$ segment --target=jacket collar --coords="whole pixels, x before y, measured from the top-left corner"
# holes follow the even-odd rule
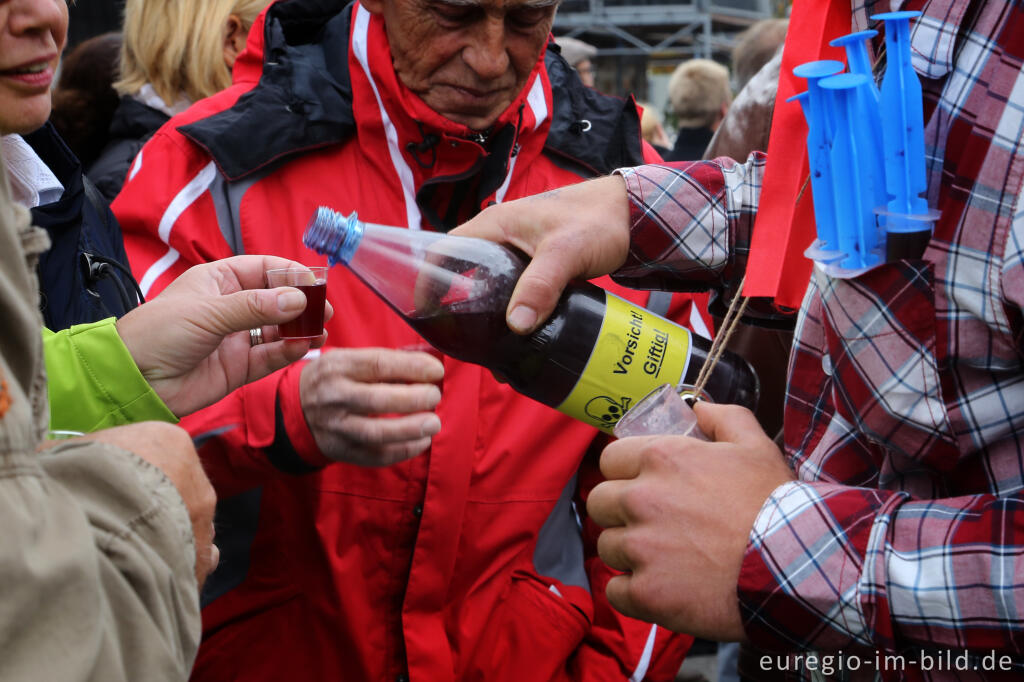
[[[109,132],[112,139],[140,139],[147,138],[169,120],[169,116],[164,112],[148,106],[138,101],[130,95],[124,95],[120,100],[111,122]]]
[[[231,108],[178,128],[181,133],[207,150],[228,180],[236,180],[284,158],[316,148],[340,143],[354,133],[355,127],[352,111],[352,95],[346,59],[351,11],[349,7],[339,12],[336,3],[329,0],[291,0],[272,4],[265,12],[261,42],[250,39],[247,49],[247,65],[262,53],[262,72],[258,85],[241,96]],[[252,75],[243,67],[243,77]]]
[[[24,136],[25,141],[29,144],[63,186],[61,197],[57,200],[34,208],[33,212],[41,221],[41,226],[47,227],[55,223],[60,224],[73,223],[81,211],[84,193],[81,164],[49,121],[42,128]]]

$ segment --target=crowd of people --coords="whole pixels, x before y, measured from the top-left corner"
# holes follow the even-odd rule
[[[800,54],[837,36],[806,27],[882,28],[870,17],[890,3],[797,3],[792,19],[759,23],[738,40],[732,70],[706,59],[680,63],[669,83],[674,147],[658,117],[643,123],[644,106],[594,87],[595,47],[550,35],[558,2],[362,0],[349,4],[301,0],[125,0],[120,31],[81,42],[65,59],[70,14],[66,0],[10,0],[0,3],[0,492],[6,540],[0,548],[0,680],[673,680],[694,638],[737,644],[741,659],[722,672],[748,679],[911,679],[1012,678],[1024,672],[1018,512],[1024,481],[1021,439],[1024,339],[1024,7],[987,0],[927,0],[913,24],[914,67],[923,84],[929,204],[941,211],[925,254],[841,280],[815,269],[799,312],[766,308],[774,328],[737,332],[734,342],[762,374],[762,406],[694,405],[706,441],[676,435],[614,439],[520,395],[483,368],[438,354],[352,274],[337,267],[328,279],[325,333],[312,340],[281,340],[275,325],[295,318],[307,304],[298,288],[265,288],[266,268],[324,264],[300,240],[307,221],[320,204],[372,222],[498,240],[532,257],[506,310],[512,332],[530,334],[550,315],[566,283],[581,277],[709,337],[749,263],[758,208],[801,197],[761,194],[765,179],[808,172],[798,164],[777,165],[764,153],[784,102],[774,102],[779,75]]]

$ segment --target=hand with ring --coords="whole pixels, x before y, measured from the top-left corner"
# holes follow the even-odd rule
[[[192,267],[164,289],[160,295],[128,313],[117,322],[117,330],[146,380],[175,415],[183,416],[215,402],[243,384],[256,380],[302,357],[312,348],[322,346],[326,336],[304,340],[280,340],[275,325],[296,318],[305,308],[306,300],[303,292],[291,287],[264,289],[264,273],[266,269],[299,266],[292,261],[274,256],[238,256]],[[329,319],[334,311],[328,303],[324,318]]]

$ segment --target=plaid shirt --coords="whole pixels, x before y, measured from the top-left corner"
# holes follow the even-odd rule
[[[737,588],[750,642],[762,650],[839,652],[860,657],[854,677],[975,679],[980,673],[947,669],[966,651],[979,672],[990,667],[983,657],[995,650],[996,667],[1013,660],[1015,678],[1024,668],[1024,208],[1021,197],[1024,172],[1024,7],[1021,2],[931,1],[920,7],[926,14],[913,24],[914,63],[924,88],[930,205],[942,211],[924,258],[887,263],[853,280],[832,279],[816,269],[800,311],[790,363],[785,418],[785,451],[800,480],[780,487],[766,502],[752,532]],[[659,286],[681,277],[713,284],[741,274],[760,191],[765,159],[756,153],[743,165],[725,160],[623,170],[633,210],[631,254],[616,278],[625,284]],[[784,664],[770,657],[752,677],[816,677],[805,659]],[[875,7],[854,6],[854,30],[868,28],[867,14],[888,9],[884,0]]]

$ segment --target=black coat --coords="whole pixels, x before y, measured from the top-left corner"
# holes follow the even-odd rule
[[[165,113],[141,103],[130,96],[123,96],[116,110],[110,125],[108,142],[97,158],[87,170],[87,175],[107,201],[112,201],[120,191],[134,159],[145,143],[170,117]]]
[[[112,316],[118,317],[137,305],[135,282],[127,268],[127,259],[118,222],[103,199],[84,177],[80,163],[51,124],[47,123],[44,127],[23,137],[63,185],[64,191],[57,201],[31,209],[33,224],[46,229],[51,239],[51,249],[41,256],[38,266],[40,285],[40,305],[46,326],[55,331],[77,324],[97,321]]]
[[[714,133],[710,128],[704,127],[691,128],[681,127],[678,132],[675,144],[668,156],[664,157],[666,161],[691,161],[702,160]]]

